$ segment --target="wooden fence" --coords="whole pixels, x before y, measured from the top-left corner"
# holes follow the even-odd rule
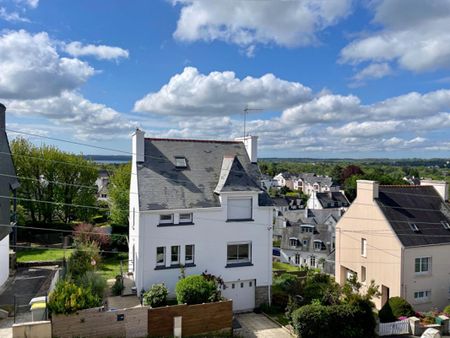
[[[399,335],[404,334],[409,334],[410,332],[410,327],[409,320],[407,319],[405,320],[387,323],[380,323],[379,326],[379,333],[378,331],[379,336]]]

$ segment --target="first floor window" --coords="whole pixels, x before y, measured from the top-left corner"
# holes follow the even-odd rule
[[[159,266],[164,266],[165,264],[165,247],[157,247],[156,252],[156,264]]]
[[[295,254],[295,264],[298,265],[301,263],[301,259],[300,254]]]
[[[366,280],[366,268],[365,266],[361,266],[361,282],[365,282]]]
[[[430,300],[431,298],[431,290],[425,290],[427,291],[422,291],[414,292],[414,299],[419,302],[425,302]]]
[[[193,214],[191,213],[182,213],[184,214],[179,214],[179,222],[180,224],[187,223],[192,223],[193,221]]]
[[[252,197],[247,198],[228,198],[227,215],[228,220],[252,220]]]
[[[246,263],[251,262],[251,243],[236,243],[234,244],[228,244],[227,247],[227,263],[231,264],[236,263]]]
[[[415,273],[426,273],[431,271],[431,257],[421,257],[415,259]]]
[[[361,238],[361,256],[366,257],[367,255],[367,240],[363,238]]]
[[[160,215],[160,218],[159,223],[162,224],[173,224],[174,220],[173,218],[173,214],[167,214],[165,215]]]
[[[180,247],[178,246],[172,246],[171,249],[171,264],[179,264],[180,262]]]
[[[298,243],[298,239],[296,238],[290,238],[290,246],[295,247],[296,247]]]
[[[320,241],[314,241],[314,250],[319,251],[322,249],[322,242]]]
[[[190,263],[194,263],[194,245],[186,245],[185,248],[185,262],[186,264]]]
[[[315,267],[316,265],[316,258],[315,256],[311,256],[310,259],[310,265],[311,267]]]

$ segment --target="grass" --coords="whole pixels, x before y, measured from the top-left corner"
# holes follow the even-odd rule
[[[128,253],[118,253],[116,254],[111,254],[108,256],[103,258],[98,272],[107,279],[114,279],[118,275],[120,275],[120,261],[123,260],[122,267],[124,272],[128,271]]]
[[[273,262],[273,270],[277,270],[294,271],[299,271],[302,270],[298,267],[285,263],[277,262]]]
[[[63,249],[40,249],[30,247],[32,248],[22,249],[16,253],[17,261],[21,263],[25,262],[38,261],[57,261],[61,260],[65,257],[68,258],[73,250],[71,249],[61,250]]]

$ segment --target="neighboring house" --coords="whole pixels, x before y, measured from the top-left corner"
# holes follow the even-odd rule
[[[327,192],[321,192],[323,193],[316,192],[312,192],[307,202],[307,208],[312,209],[332,209],[341,208],[345,210],[349,207],[350,203],[342,191],[337,191],[335,192],[329,191]]]
[[[10,150],[8,139],[5,128],[5,117],[6,109],[4,105],[0,103],[0,287],[2,286],[9,276],[9,248],[10,234],[12,229],[11,224],[11,217],[10,213],[11,205],[11,197],[12,191],[18,188],[18,182]]]
[[[270,188],[275,187],[277,186],[278,182],[271,177],[272,176],[265,174],[263,174],[262,173],[260,183],[261,181],[261,186],[264,190],[269,191]]]
[[[293,211],[285,212],[283,217],[277,219],[275,227],[281,228],[282,239],[281,242],[281,261],[292,265],[301,266],[305,266],[313,268],[320,268],[326,272],[334,274],[335,227],[342,214],[341,210],[312,210],[306,209],[301,211]]]
[[[279,188],[286,186],[288,188],[292,190],[294,189],[293,182],[293,181],[295,178],[295,176],[288,172],[284,172],[275,176],[273,179],[276,183],[276,186]]]
[[[110,179],[110,177],[108,171],[104,169],[100,169],[98,172],[98,176],[95,182],[97,186],[98,190],[97,191],[97,200],[102,201],[107,201],[108,199],[108,187]]]
[[[129,272],[133,273],[137,290],[146,289],[157,283],[165,283],[172,295],[183,266],[186,275],[199,274],[205,271],[220,277],[224,280],[226,287],[222,292],[223,296],[233,300],[233,310],[238,311],[250,310],[264,303],[269,303],[272,280],[272,234],[273,206],[270,197],[260,186],[261,175],[257,163],[257,137],[251,136],[231,141],[144,138],[144,132],[137,130],[133,136],[133,154],[130,193],[130,215]]]
[[[331,177],[325,176],[317,176],[314,174],[303,174],[299,176],[298,189],[305,194],[310,195],[314,192],[319,192],[319,193],[332,191],[333,192],[339,192],[340,188],[337,184],[333,182]]]
[[[338,223],[336,237],[336,280],[342,285],[350,274],[357,274],[359,281],[367,286],[372,279],[379,286],[382,294],[381,299],[375,299],[376,306],[380,308],[389,297],[398,296],[406,299],[418,311],[425,311],[437,308],[441,310],[450,302],[450,208],[445,201],[448,200],[448,183],[432,181],[421,182],[422,186],[381,186],[375,181],[357,180],[357,197],[350,207]]]

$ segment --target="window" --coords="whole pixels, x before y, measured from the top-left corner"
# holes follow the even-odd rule
[[[227,247],[227,263],[231,264],[238,263],[247,263],[251,262],[251,243],[237,243],[235,244],[228,244]]]
[[[185,263],[187,264],[192,263],[190,264],[194,263],[194,251],[195,253],[194,245],[186,245],[185,248]]]
[[[192,223],[193,219],[193,214],[191,213],[184,213],[179,215],[179,222],[180,224],[185,223]]]
[[[176,168],[186,168],[187,166],[186,158],[184,157],[175,157],[175,164]]]
[[[367,240],[363,238],[361,238],[361,256],[366,257],[367,255]]]
[[[135,227],[135,208],[133,208],[132,223],[132,228],[134,231]]]
[[[316,267],[316,258],[315,256],[311,256],[310,259],[310,266],[312,267]]]
[[[173,214],[168,214],[164,215],[160,215],[160,218],[159,223],[162,224],[173,224],[174,219]]]
[[[366,280],[366,268],[365,266],[361,266],[361,282],[365,282]]]
[[[414,292],[414,297],[415,301],[420,302],[425,302],[430,301],[431,297],[431,290],[425,290],[427,291],[422,291]]]
[[[300,265],[301,259],[300,254],[295,254],[295,259],[294,261],[296,265]]]
[[[420,231],[416,224],[414,223],[409,223],[409,225],[412,231],[417,232],[419,232]]]
[[[301,232],[304,233],[313,233],[314,231],[314,226],[302,225],[301,228]]]
[[[178,246],[172,246],[171,249],[171,264],[174,265],[179,264],[180,262],[180,247]]]
[[[157,247],[156,252],[156,264],[159,266],[164,266],[165,264],[165,247]]]
[[[289,241],[291,247],[297,247],[298,245],[298,239],[296,238],[290,238]]]
[[[303,246],[305,249],[306,251],[308,248],[308,240],[304,239],[306,240],[303,240]]]
[[[422,257],[420,258],[416,258],[415,261],[415,273],[427,273],[431,271],[431,257]]]
[[[249,198],[228,198],[227,216],[228,220],[252,220],[252,197]]]
[[[441,221],[442,226],[443,224],[444,229],[449,230],[450,230],[450,225],[449,223],[445,221]]]
[[[314,250],[316,251],[320,251],[322,248],[322,242],[319,240],[315,240],[314,243]]]

